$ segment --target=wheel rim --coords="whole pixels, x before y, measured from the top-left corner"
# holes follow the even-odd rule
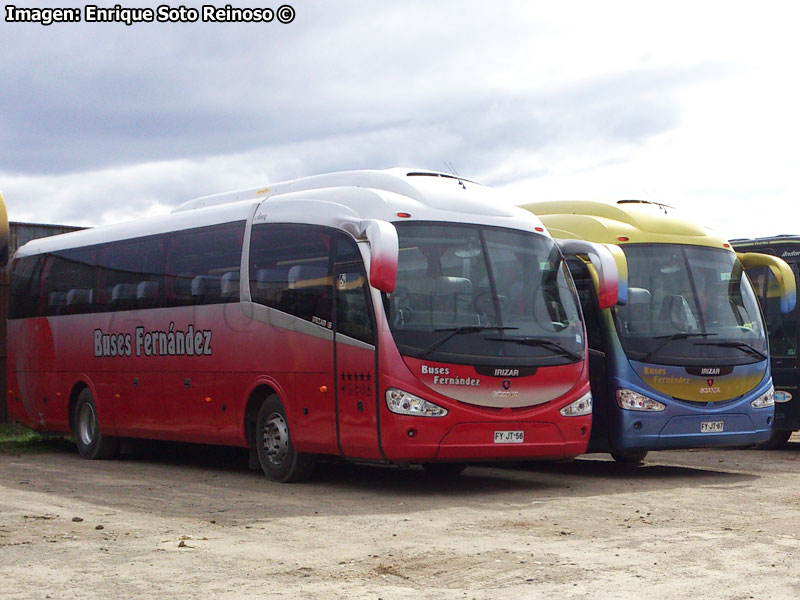
[[[284,418],[279,413],[272,413],[268,418],[263,430],[263,440],[264,450],[270,463],[275,466],[281,465],[287,456],[289,449],[289,433],[287,424]]]
[[[85,402],[81,407],[78,417],[78,435],[82,444],[87,446],[91,445],[94,440],[97,424],[96,416],[93,405]]]

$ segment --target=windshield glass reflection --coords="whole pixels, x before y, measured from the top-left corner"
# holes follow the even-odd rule
[[[627,305],[615,308],[617,326],[621,341],[629,358],[653,363],[674,364],[708,363],[710,358],[717,364],[741,364],[765,360],[767,352],[767,343],[760,311],[752,289],[735,254],[721,249],[698,246],[659,244],[628,245],[622,245],[628,264],[629,297]]]
[[[400,352],[411,356],[446,362],[477,364],[565,364],[583,359],[583,330],[572,280],[556,246],[550,238],[521,231],[452,223],[396,223],[400,248],[396,291],[386,297],[390,325]]]

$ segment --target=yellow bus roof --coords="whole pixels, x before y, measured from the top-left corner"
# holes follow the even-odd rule
[[[727,240],[705,227],[682,216],[680,211],[665,205],[641,200],[621,200],[617,201],[561,201],[539,202],[521,206],[537,215],[555,238],[568,239],[572,238],[607,244],[653,243],[687,244],[731,249]]]

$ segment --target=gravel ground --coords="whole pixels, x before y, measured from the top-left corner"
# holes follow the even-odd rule
[[[471,467],[453,481],[432,480],[420,470],[329,464],[310,484],[277,484],[246,468],[247,454],[239,450],[168,444],[150,444],[117,461],[86,461],[56,445],[43,452],[0,457],[0,598],[85,598],[180,597],[203,598],[443,598],[447,599],[592,598],[798,598],[800,592],[800,440],[796,435],[786,451],[708,450],[651,453],[643,466],[632,468],[616,464],[603,454],[566,462]]]

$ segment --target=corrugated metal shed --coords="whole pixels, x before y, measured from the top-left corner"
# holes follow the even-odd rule
[[[9,266],[0,269],[0,421],[5,422],[8,418],[6,401],[7,387],[6,363],[7,351],[7,329]],[[64,225],[9,222],[9,256],[13,256],[16,249],[31,240],[79,230],[85,228]]]

